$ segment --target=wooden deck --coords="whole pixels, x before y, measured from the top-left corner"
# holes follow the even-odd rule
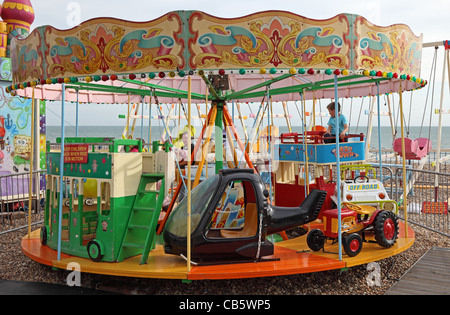
[[[433,247],[412,266],[403,277],[384,294],[388,295],[450,295],[450,248]]]

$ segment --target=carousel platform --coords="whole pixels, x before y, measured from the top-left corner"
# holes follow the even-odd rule
[[[139,265],[140,255],[129,258],[120,263],[102,262],[95,262],[88,259],[62,254],[60,260],[57,260],[57,252],[47,246],[41,245],[39,237],[40,230],[36,230],[29,236],[23,238],[21,244],[24,254],[30,258],[42,264],[65,270],[68,264],[74,262],[79,264],[82,272],[118,276],[147,278],[193,280],[218,279],[232,279],[277,276],[324,271],[347,268],[380,260],[393,256],[406,250],[413,245],[415,238],[414,231],[408,226],[408,237],[405,237],[405,224],[400,222],[397,242],[391,248],[384,248],[369,241],[364,243],[362,251],[356,257],[348,257],[344,253],[339,261],[338,244],[326,244],[323,251],[312,252],[306,244],[306,235],[275,243],[274,259],[266,261],[238,263],[231,263],[212,265],[193,265],[188,273],[186,260],[181,257],[165,254],[162,245],[158,245],[150,253],[146,264]]]

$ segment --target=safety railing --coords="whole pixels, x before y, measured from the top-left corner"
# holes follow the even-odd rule
[[[419,170],[407,165],[406,175],[407,215],[408,222],[421,226],[446,236],[450,236],[449,204],[450,200],[450,174],[445,171],[437,172],[426,170]],[[45,170],[33,171],[31,197],[31,211],[29,211],[30,196],[29,191],[30,180],[28,172],[0,176],[0,234],[26,227],[29,221],[29,214],[31,214],[31,222],[35,224],[43,220],[45,201]],[[383,164],[382,181],[387,192],[398,204],[398,214],[400,218],[405,219],[404,204],[403,168],[398,165],[386,167]],[[447,165],[442,163],[442,169],[446,169]],[[373,162],[372,166],[377,168],[378,164]]]
[[[399,204],[399,217],[405,219],[405,196],[407,196],[406,209],[406,215],[409,222],[431,230],[446,236],[450,236],[449,210],[448,205],[450,201],[450,174],[442,172],[437,172],[426,170],[408,169],[406,172],[406,187],[403,183],[403,169],[397,168],[395,172],[395,181],[396,186],[395,197]]]
[[[326,140],[331,140],[335,141],[335,137],[329,137],[325,136],[325,131],[307,131],[305,134],[293,132],[294,133],[285,133],[281,134],[280,139],[281,139],[281,143],[286,144],[292,143],[293,144],[300,144],[304,142],[306,137],[306,141],[315,144],[326,143]],[[349,134],[345,136],[345,141],[364,141],[364,134],[360,133],[361,134]]]
[[[379,150],[373,147],[369,151],[370,153],[366,160],[371,163],[379,163],[379,156],[381,151],[382,160],[384,165],[401,165],[399,166],[401,169],[402,160],[400,156],[394,152],[392,148],[388,149],[382,148],[384,149]],[[426,157],[422,160],[407,160],[407,167],[418,169],[429,170],[434,170],[436,163],[438,160],[438,154],[437,149],[432,149]],[[442,149],[439,154],[440,168],[440,173],[450,173],[450,149]]]
[[[45,170],[33,171],[31,179],[31,192],[30,189],[30,172],[18,173],[0,176],[0,234],[27,227],[29,222],[35,224],[43,220],[45,201]],[[30,203],[30,195],[31,197],[31,206]],[[29,219],[31,214],[31,221]]]

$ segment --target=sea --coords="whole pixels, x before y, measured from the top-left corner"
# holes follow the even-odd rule
[[[124,126],[78,126],[78,137],[112,137],[120,140],[124,131]],[[134,129],[133,136],[134,139],[139,138],[143,139],[147,143],[151,142],[149,139],[150,133],[152,141],[161,139],[161,135],[169,132],[174,139],[181,129],[176,126],[169,126],[165,128],[162,126],[152,126],[150,131],[149,127],[137,125]],[[435,126],[429,127],[411,126],[405,129],[405,137],[412,139],[423,138],[431,139],[432,143],[432,149],[437,149],[438,143],[438,134],[439,128]],[[378,133],[378,126],[372,127],[372,135],[370,141],[370,147],[376,149],[380,148],[379,141],[381,137],[381,149],[392,149],[393,138],[391,126],[384,126],[380,127],[380,136]],[[46,126],[46,140],[52,143],[56,142],[56,138],[61,136],[61,126]],[[441,149],[450,149],[450,127],[446,126],[442,128]],[[75,137],[77,132],[76,126],[66,126],[64,130],[65,137]],[[367,136],[368,132],[367,126],[359,126],[358,128],[350,127],[350,133],[362,133]],[[242,140],[244,138],[244,128],[239,125],[235,126]],[[279,126],[279,133],[286,133],[290,131],[287,126]],[[292,126],[292,132],[302,133],[302,128],[298,126]],[[393,131],[397,134],[395,138],[399,138],[401,135],[400,127]],[[195,126],[197,138],[201,130],[201,126]],[[251,132],[250,128],[246,128],[247,134]]]

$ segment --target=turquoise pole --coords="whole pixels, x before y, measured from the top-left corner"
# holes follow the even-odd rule
[[[58,220],[58,234],[57,255],[57,260],[60,261],[61,257],[61,250],[62,216],[63,192],[64,160],[64,156],[65,128],[64,124],[65,118],[65,83],[62,83],[62,90],[61,113],[61,143],[60,166],[60,180],[59,185],[60,183],[59,200],[58,205],[59,209]]]
[[[340,160],[339,127],[339,119],[340,113],[339,115],[338,98],[338,85],[337,76],[335,73],[334,77],[335,93],[335,111],[337,114],[335,115],[336,121],[336,165],[337,171],[336,169],[337,174],[336,183],[337,198],[338,220],[338,234],[339,260],[342,260],[342,237],[341,232],[342,234],[341,223],[341,200],[340,177]]]
[[[268,111],[267,109],[268,124],[268,128],[267,132],[268,138],[267,137],[268,143],[268,149],[269,163],[268,167],[269,181],[269,189],[270,193],[269,196],[270,204],[273,204],[273,200],[272,193],[273,190],[272,185],[271,175],[272,171],[271,162],[272,158],[271,157],[271,146],[272,140],[271,133],[272,129],[271,122],[271,108],[270,89],[270,85],[267,89],[267,101],[268,107],[267,105]]]
[[[304,123],[305,108],[303,106],[304,101],[303,99],[304,95],[304,91],[303,90],[300,94],[301,98],[301,106],[302,108],[301,113],[302,113],[300,118],[301,120],[302,129],[301,129],[303,136],[303,143],[302,148],[304,152],[304,156],[305,160],[303,165],[304,183],[304,193],[305,199],[307,196],[308,189],[306,183],[307,182],[306,177],[309,174],[306,174],[306,169],[305,164],[306,166],[306,161],[308,158],[308,153],[306,149],[307,145],[306,144],[307,139],[306,134],[307,133],[306,126]]]
[[[77,88],[77,93],[76,110],[76,129],[75,136],[78,137],[79,118],[79,91]]]
[[[381,134],[381,127],[380,108],[380,102],[379,87],[379,83],[377,80],[376,84],[377,88],[377,101],[378,121],[378,136],[379,156],[379,169],[380,167],[379,173],[380,177],[380,181],[382,181],[382,161]]]

